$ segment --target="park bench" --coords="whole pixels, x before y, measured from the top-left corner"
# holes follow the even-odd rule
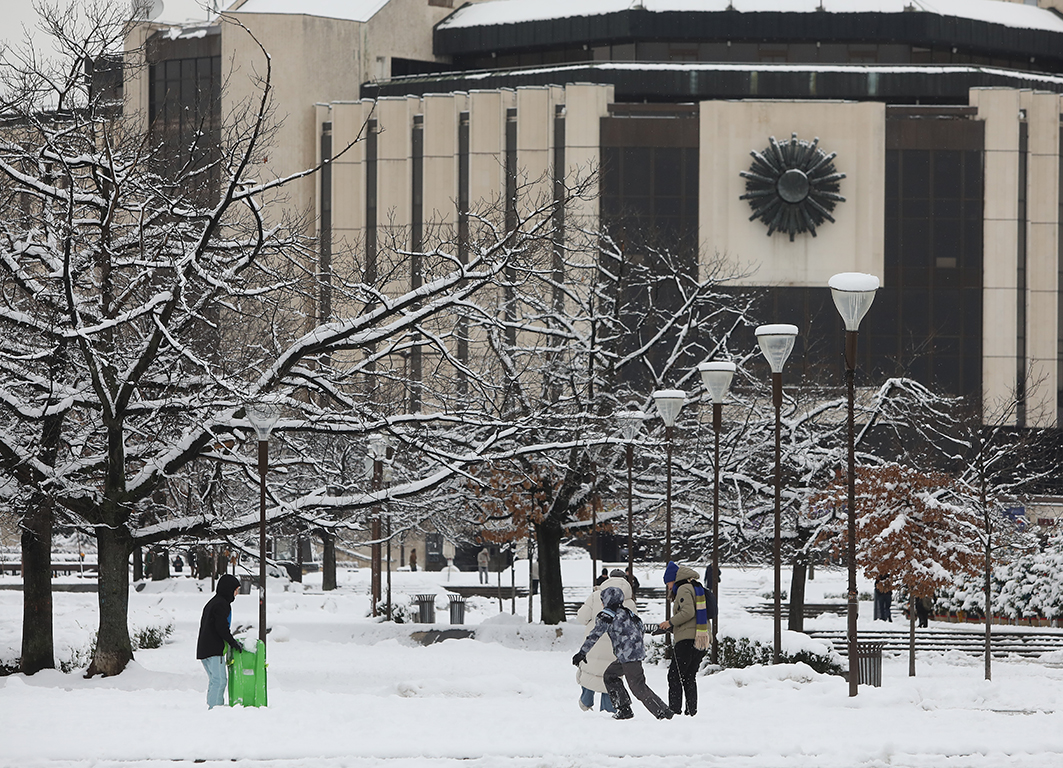
[[[994,625],[991,638],[991,652],[994,657],[1002,658],[1013,656],[1036,658],[1045,653],[1063,650],[1063,630],[1025,630]],[[931,628],[916,628],[915,643],[917,651],[959,651],[970,656],[982,656],[985,642],[984,626],[971,631]],[[898,623],[897,628],[871,631],[863,630],[858,633],[858,643],[870,642],[882,643],[884,652],[905,653],[909,647],[909,631],[906,623]],[[846,630],[813,630],[806,633],[811,637],[830,642],[841,655],[847,655],[848,643]]]

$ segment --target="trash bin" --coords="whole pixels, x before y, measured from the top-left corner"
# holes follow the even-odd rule
[[[460,594],[448,593],[449,600],[450,622],[453,625],[460,625],[464,624],[465,606],[466,598]]]
[[[431,624],[435,622],[435,594],[417,594],[415,598],[418,608],[418,622]]]
[[[239,576],[240,584],[240,594],[250,594],[253,586],[256,586],[258,582],[257,578],[249,574],[242,574]]]
[[[856,661],[858,673],[858,685],[871,685],[875,687],[881,687],[882,654],[885,642],[856,642]]]
[[[253,652],[230,648],[227,655],[228,671],[228,693],[230,706],[238,705],[259,707],[267,705],[265,645],[261,640],[257,640],[257,650]]]

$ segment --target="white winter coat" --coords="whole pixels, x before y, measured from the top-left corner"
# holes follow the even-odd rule
[[[610,639],[607,635],[602,635],[588,653],[586,660],[578,666],[576,677],[580,685],[591,690],[603,693],[607,692],[603,679],[605,669],[615,660]],[[633,612],[637,611],[630,583],[624,577],[610,577],[594,590],[577,612],[577,619],[586,625],[585,638],[595,626],[597,616],[603,609],[601,590],[610,587],[620,588],[624,595],[623,606]]]

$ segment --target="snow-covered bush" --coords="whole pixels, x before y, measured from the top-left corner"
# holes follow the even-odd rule
[[[1050,539],[1040,551],[1021,554],[1013,560],[994,566],[991,576],[993,614],[1011,619],[1028,619],[1032,618],[1058,620],[1063,617],[1063,536],[1057,536]],[[982,578],[958,578],[950,585],[939,591],[935,604],[937,611],[955,613],[964,612],[969,616],[984,617],[984,595]]]
[[[724,668],[741,668],[757,665],[771,665],[772,659],[773,647],[748,638],[720,637],[719,642],[719,665]],[[819,673],[842,675],[845,671],[836,653],[829,649],[819,652],[809,649],[802,649],[789,652],[784,648],[780,653],[780,663],[789,664],[803,662]]]

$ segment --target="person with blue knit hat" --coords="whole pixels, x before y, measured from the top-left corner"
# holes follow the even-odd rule
[[[697,690],[696,675],[709,644],[708,607],[705,590],[698,581],[696,572],[692,569],[670,561],[665,568],[664,579],[667,589],[667,597],[672,603],[671,618],[659,624],[661,630],[673,632],[673,651],[668,673],[669,693],[669,708],[676,714],[684,713],[690,717],[697,713]],[[684,695],[687,701],[685,711],[683,705]]]

